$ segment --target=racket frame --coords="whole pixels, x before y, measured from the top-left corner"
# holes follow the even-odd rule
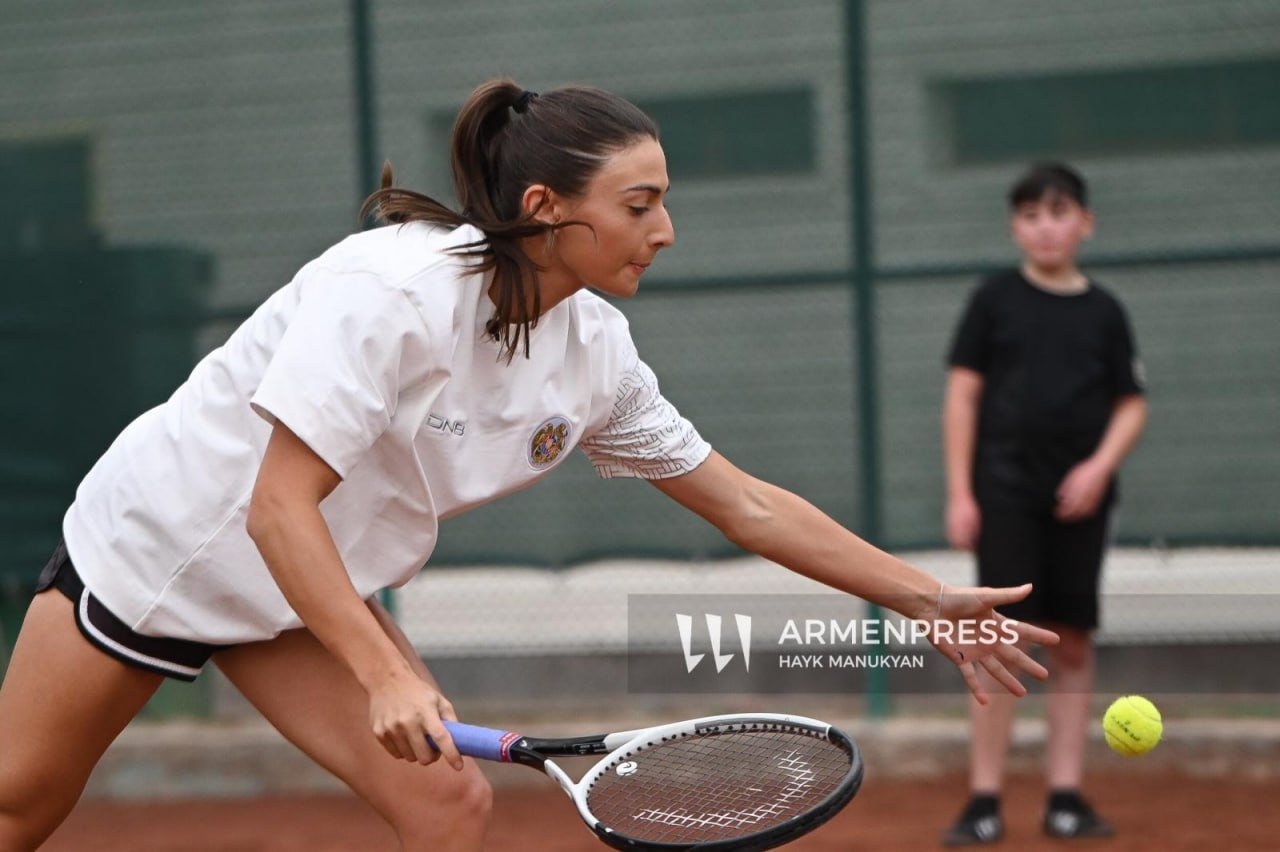
[[[654,727],[579,738],[547,739],[521,737],[510,744],[506,760],[537,768],[556,781],[572,801],[582,819],[602,841],[614,848],[624,850],[737,850],[741,852],[771,848],[810,831],[834,816],[856,793],[862,781],[863,765],[856,743],[837,729],[824,722],[806,717],[780,714],[725,714],[694,719]],[[756,833],[729,840],[694,843],[660,843],[635,839],[601,824],[587,806],[587,797],[594,782],[618,763],[655,745],[692,736],[761,729],[788,731],[834,742],[850,754],[850,768],[838,787],[825,799],[799,817]],[[550,758],[557,756],[581,756],[604,754],[576,783]]]

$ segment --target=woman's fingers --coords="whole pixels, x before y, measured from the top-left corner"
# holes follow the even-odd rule
[[[1045,667],[1016,645],[1004,645],[995,653],[1007,664],[1014,665],[1039,680],[1044,680],[1048,678],[1049,672]]]
[[[966,663],[958,667],[966,684],[970,691],[981,705],[986,705],[989,701],[988,697],[976,673],[975,666],[973,663]]]
[[[462,758],[448,730],[438,717],[428,721],[427,731],[432,743],[440,754],[454,769],[459,770],[463,768]]]
[[[1056,632],[1027,623],[1007,618],[1007,623],[1016,631],[1021,640],[1032,642],[1041,645],[1057,645],[1060,638]]]
[[[1048,679],[1048,670],[1018,646],[1022,643],[1057,645],[1060,637],[1053,631],[1009,618],[995,611],[995,607],[1021,600],[1032,591],[1031,583],[1016,587],[990,588],[947,588],[942,617],[935,625],[933,640],[939,651],[960,668],[967,686],[981,704],[987,704],[987,697],[977,676],[975,664],[986,670],[996,682],[1016,696],[1024,696],[1027,691],[1014,672],[1023,671],[1040,680]],[[948,626],[955,628],[951,632],[941,629]]]
[[[391,736],[386,733],[377,737],[379,742],[387,753],[395,759],[404,759]]]
[[[406,731],[397,727],[392,733],[392,738],[396,748],[401,755],[401,759],[412,762],[417,761],[418,757],[414,750],[413,737],[409,735]]]
[[[1014,587],[984,588],[975,590],[983,602],[989,607],[994,608],[999,606],[1016,602],[1026,598],[1032,590],[1032,583],[1027,583]]]
[[[420,721],[406,732],[406,738],[412,751],[411,759],[424,766],[430,765],[440,758],[441,752],[432,747],[425,734],[427,725]]]
[[[949,660],[957,666],[961,666],[967,661],[972,661],[973,657],[973,653],[967,653],[952,642],[947,640],[944,640],[936,642],[936,648]]]
[[[1013,695],[1020,697],[1026,694],[1026,688],[1005,667],[999,659],[993,656],[983,657],[979,664],[998,682]]]
[[[462,758],[443,720],[457,721],[453,705],[420,677],[404,678],[391,677],[371,693],[370,719],[374,735],[392,757],[429,766],[443,756],[455,769],[463,769]]]

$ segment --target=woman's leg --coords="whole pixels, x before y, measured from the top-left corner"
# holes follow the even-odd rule
[[[368,698],[352,674],[305,629],[289,631],[270,641],[245,645],[215,654],[214,661],[237,688],[287,738],[318,763],[339,777],[393,825],[406,852],[480,850],[487,826],[492,794],[479,768],[469,759],[460,773],[440,760],[428,767],[391,758],[370,730]]]
[[[72,602],[55,589],[36,595],[25,617],[0,693],[0,852],[36,849],[65,818],[79,798],[91,772],[110,743],[145,704],[163,680],[162,676],[127,666],[92,646],[77,629]]]

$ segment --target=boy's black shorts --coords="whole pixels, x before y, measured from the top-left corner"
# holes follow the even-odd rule
[[[1031,594],[1022,601],[998,609],[1008,617],[1034,623],[1053,622],[1091,631],[1098,626],[1100,573],[1108,538],[1110,508],[1105,504],[1096,515],[1075,523],[1064,523],[1049,515],[1001,505],[982,505],[981,510],[981,528],[977,551],[979,584],[986,586],[1015,586],[1030,582],[1035,584]]]

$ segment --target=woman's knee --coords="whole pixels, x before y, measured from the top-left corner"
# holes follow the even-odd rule
[[[21,815],[11,813],[0,806],[0,852],[27,852],[38,848],[43,839],[43,835],[36,832]]]
[[[405,843],[406,849],[437,848],[445,841],[468,837],[478,838],[483,835],[491,814],[493,797],[491,785],[476,765],[468,760],[464,769],[454,777],[444,776],[456,772],[441,762],[422,772],[424,783],[401,788],[389,815],[391,822]]]
[[[87,780],[87,773],[72,770],[60,772],[48,764],[33,766],[29,764],[21,767],[11,766],[0,772],[0,852],[14,852],[37,849],[43,842],[63,821],[77,802]]]
[[[10,809],[5,803],[0,803],[0,852],[26,852],[38,849],[43,842],[57,827],[65,817],[66,813],[60,813],[50,818],[42,814],[36,809]]]
[[[467,773],[464,786],[459,795],[458,806],[461,813],[470,821],[487,823],[492,813],[493,801],[493,793],[491,785],[478,768],[472,767]]]

